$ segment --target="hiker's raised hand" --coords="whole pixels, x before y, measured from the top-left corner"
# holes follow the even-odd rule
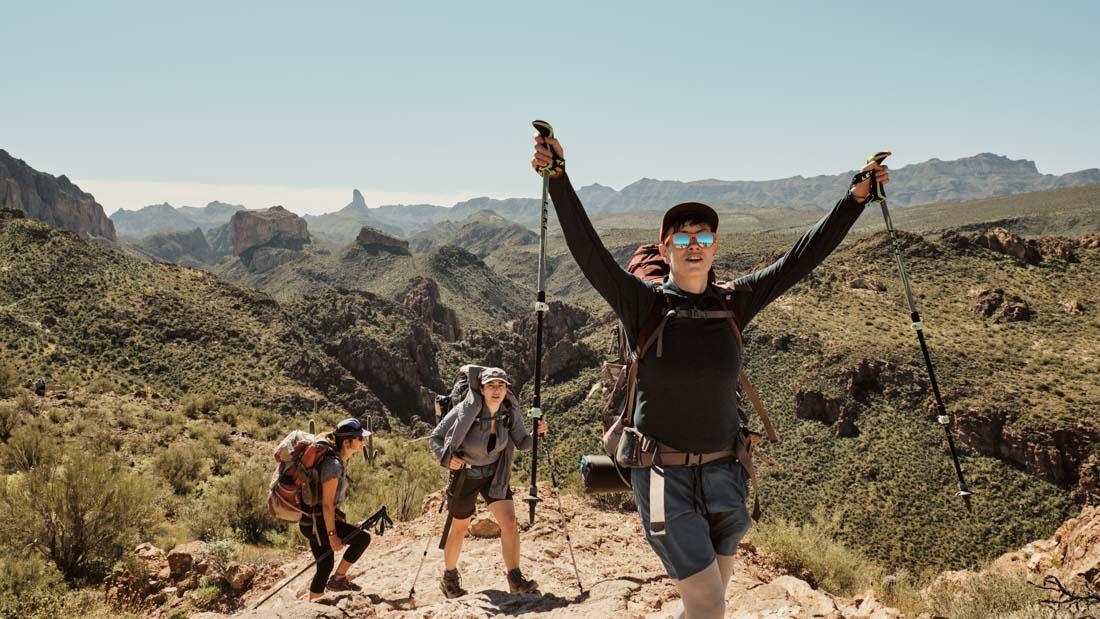
[[[533,158],[531,164],[536,171],[540,168],[553,164],[553,154],[556,154],[560,159],[564,160],[564,151],[559,141],[555,138],[544,138],[537,133],[534,136],[535,145]],[[562,170],[551,170],[551,178],[555,178],[561,175]],[[550,148],[554,148],[552,155]]]
[[[546,421],[543,419],[539,419],[536,424],[536,433],[539,435],[545,435],[548,431],[548,427]]]
[[[447,465],[450,470],[458,470],[462,468],[465,464],[464,460],[457,456],[453,456]]]
[[[345,545],[338,535],[333,534],[328,537],[329,544],[333,552],[336,553],[345,548]]]
[[[875,180],[885,185],[889,183],[889,170],[887,166],[879,164],[875,162],[871,162],[863,167],[859,172],[875,171]],[[869,178],[852,186],[850,191],[853,198],[860,202],[865,202],[869,197],[871,189],[871,179]]]

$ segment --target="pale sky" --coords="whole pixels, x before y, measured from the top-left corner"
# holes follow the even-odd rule
[[[446,205],[474,196],[538,197],[539,181],[529,169],[531,119],[551,121],[563,141],[575,185],[598,182],[618,189],[641,178],[755,180],[834,173],[858,167],[870,152],[893,150],[893,166],[988,152],[1036,161],[1041,172],[1058,174],[1100,166],[1100,36],[1100,1],[864,3],[846,2],[415,2],[199,2],[6,2],[0,14],[0,147],[39,170],[74,179],[109,211],[163,202],[201,206],[214,199],[258,208],[278,203],[302,214],[338,210],[358,187],[371,205],[426,202]]]

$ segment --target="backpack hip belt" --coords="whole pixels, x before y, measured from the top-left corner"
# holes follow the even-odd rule
[[[666,467],[689,466],[702,466],[723,459],[737,456],[736,449],[732,448],[720,451],[699,453],[695,452],[683,452],[657,441],[657,447],[654,459],[655,463]]]

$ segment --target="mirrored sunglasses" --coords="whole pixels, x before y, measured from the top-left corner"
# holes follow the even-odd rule
[[[711,232],[688,233],[684,232],[678,232],[668,235],[665,240],[665,244],[671,243],[674,247],[681,249],[687,248],[693,241],[698,243],[701,247],[710,247],[716,242],[716,235]]]

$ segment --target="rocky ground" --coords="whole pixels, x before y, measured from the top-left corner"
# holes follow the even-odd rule
[[[444,516],[437,514],[438,496],[428,497],[424,516],[374,539],[367,553],[351,571],[352,580],[363,588],[361,592],[329,594],[319,604],[306,601],[309,571],[255,610],[253,606],[288,576],[306,566],[311,558],[307,554],[282,568],[281,572],[258,576],[251,590],[241,597],[241,609],[230,615],[206,613],[193,616],[197,619],[212,619],[229,616],[240,618],[376,617],[381,618],[472,618],[522,614],[537,617],[670,617],[678,596],[656,557],[645,544],[639,521],[633,513],[595,509],[588,501],[563,494],[564,511],[571,516],[569,529],[584,591],[578,589],[556,504],[546,486],[534,526],[521,533],[524,572],[540,582],[542,595],[509,595],[496,539],[468,537],[459,566],[468,595],[454,600],[444,599],[437,582],[442,570],[442,553],[436,547]],[[863,599],[838,599],[768,565],[749,544],[743,544],[738,555],[738,565],[727,596],[731,617],[836,617],[884,618],[901,616],[897,611],[883,607],[871,595]],[[413,596],[408,595],[426,544],[430,547]],[[520,514],[521,525],[527,514]]]

